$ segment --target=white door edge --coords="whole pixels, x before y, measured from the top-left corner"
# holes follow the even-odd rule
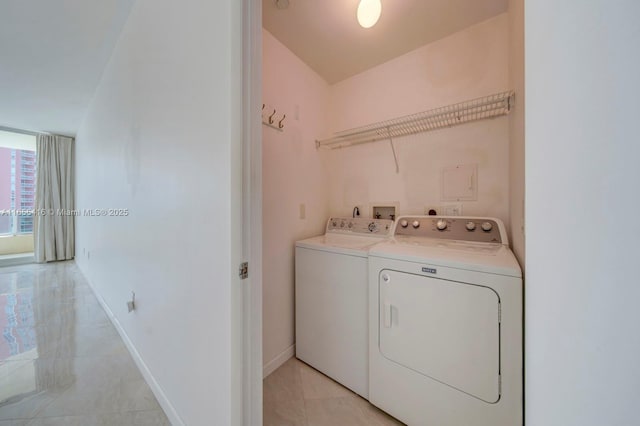
[[[262,91],[262,3],[258,0],[243,0],[243,77],[242,82],[243,98],[243,255],[245,260],[249,262],[249,278],[244,280],[243,299],[243,425],[247,426],[262,425],[263,402],[262,393],[262,378],[263,374],[262,357],[262,138],[261,113]]]

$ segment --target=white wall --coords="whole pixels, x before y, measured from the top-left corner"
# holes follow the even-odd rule
[[[174,424],[198,425],[237,424],[236,387],[238,364],[243,357],[232,344],[232,317],[237,318],[230,299],[238,299],[232,288],[241,288],[237,281],[240,184],[240,124],[238,112],[241,98],[241,16],[238,2],[175,2],[164,0],[137,0],[77,136],[77,208],[128,208],[128,217],[77,217],[77,262],[107,306],[144,369],[158,398]],[[135,290],[137,310],[128,315],[125,302]]]
[[[569,1],[536,0],[525,3],[526,126],[526,393],[526,426],[622,426],[638,424],[640,357],[640,282],[638,272],[640,222],[635,217],[640,208],[638,197],[640,145],[638,141],[638,98],[640,94],[640,28],[640,3],[634,0],[609,1],[605,0]]]
[[[315,139],[326,135],[328,123],[326,116],[329,92],[327,83],[269,33],[263,29],[263,102],[277,109],[277,118],[286,113],[283,133],[263,125],[263,343],[263,359],[267,373],[287,359],[294,341],[294,241],[322,233],[328,216],[328,203],[327,186],[320,156],[315,147]],[[300,219],[300,203],[305,205],[306,219]],[[296,120],[296,105],[299,111]]]
[[[330,213],[336,215],[350,215],[355,205],[369,206],[371,202],[398,202],[401,214],[422,214],[425,206],[449,204],[440,200],[440,175],[443,167],[460,164],[478,163],[478,201],[463,203],[463,214],[500,217],[508,226],[509,206],[509,150],[509,118],[504,117],[397,139],[396,144],[400,171],[397,175],[389,142],[379,142],[328,152],[327,164],[331,185]],[[425,46],[336,84],[331,87],[331,131],[339,131],[430,109],[503,91],[509,90],[508,17],[505,13]]]
[[[511,247],[523,268],[525,264],[524,239],[524,208],[525,186],[525,159],[524,155],[525,145],[524,135],[525,131],[524,114],[525,109],[524,70],[524,0],[509,0],[509,73],[510,87],[516,92],[516,100],[509,117],[509,214]]]

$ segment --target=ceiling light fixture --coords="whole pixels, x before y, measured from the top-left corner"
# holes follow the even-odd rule
[[[381,0],[361,0],[358,6],[357,13],[357,18],[360,25],[364,28],[369,28],[375,25],[379,19],[381,14]]]

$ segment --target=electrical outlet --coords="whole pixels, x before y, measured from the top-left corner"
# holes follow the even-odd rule
[[[436,206],[425,206],[424,209],[424,215],[437,215],[441,214],[440,207]]]
[[[135,294],[136,293],[132,292],[132,297],[130,301],[127,301],[127,306],[129,314],[130,313],[136,309],[135,302]]]

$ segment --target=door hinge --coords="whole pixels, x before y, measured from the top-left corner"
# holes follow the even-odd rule
[[[243,262],[240,264],[239,271],[239,277],[242,279],[247,279],[248,277],[248,262]]]

